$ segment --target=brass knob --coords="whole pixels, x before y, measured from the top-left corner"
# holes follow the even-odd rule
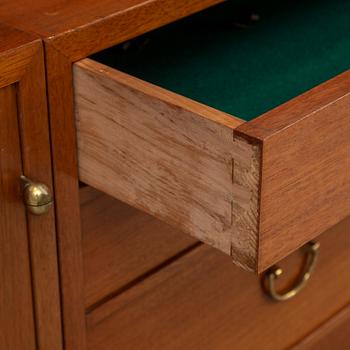
[[[263,281],[264,283],[263,287],[268,296],[273,300],[278,301],[285,301],[290,299],[297,295],[306,285],[309,280],[314,269],[316,264],[319,253],[319,249],[320,245],[318,242],[308,242],[303,248],[306,253],[306,260],[304,268],[298,280],[293,288],[288,291],[284,293],[280,293],[276,291],[275,286],[275,281],[283,272],[283,270],[277,266],[274,266],[265,272]]]
[[[30,180],[24,176],[21,176],[22,187],[23,193],[24,202],[28,211],[32,214],[37,215],[42,215],[48,212],[53,203],[53,197],[51,193],[49,188],[44,184],[38,182],[34,182]]]

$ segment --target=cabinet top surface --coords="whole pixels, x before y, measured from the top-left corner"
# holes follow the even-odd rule
[[[5,0],[0,3],[0,13],[1,19],[5,22],[36,33],[44,37],[52,35],[56,35],[79,27],[87,24],[107,15],[118,12],[124,11],[145,2],[144,0],[118,0],[120,1],[106,0],[97,1],[91,0],[75,0],[71,1],[57,0],[48,1],[40,0],[33,1],[31,0],[21,0],[17,1]]]
[[[163,8],[164,16],[170,15],[168,12],[174,10],[167,5],[168,0],[102,0],[98,1],[94,0],[54,0],[50,1],[40,0],[21,0],[15,1],[9,0],[5,0],[0,2],[0,21],[10,24],[18,28],[35,33],[43,37],[48,37],[57,35],[83,27],[110,16],[118,15],[128,11],[132,13],[143,7],[159,6]],[[223,1],[223,0],[197,0],[189,2],[181,1],[176,3],[181,13],[180,17],[198,10]]]
[[[36,40],[35,36],[31,34],[23,32],[14,28],[8,26],[2,23],[0,23],[0,54],[3,52],[22,46]]]

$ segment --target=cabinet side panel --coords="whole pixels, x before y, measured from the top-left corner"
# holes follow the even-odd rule
[[[97,64],[74,66],[76,117],[78,140],[79,174],[82,181],[180,228],[184,231],[230,255],[231,234],[232,166],[232,129],[202,117],[190,107],[178,104],[176,99],[170,103],[170,92],[144,83],[113,70],[102,71]]]

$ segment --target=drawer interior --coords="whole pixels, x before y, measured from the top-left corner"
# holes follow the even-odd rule
[[[240,1],[234,0],[222,4],[154,31],[127,43],[122,44],[94,55],[93,59],[122,71],[248,121],[313,87],[348,69],[350,60],[349,20],[350,2],[345,0],[291,1],[266,0],[262,1]]]

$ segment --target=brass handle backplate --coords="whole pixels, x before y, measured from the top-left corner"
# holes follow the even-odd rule
[[[318,242],[309,242],[304,246],[306,257],[305,265],[300,277],[297,281],[295,286],[290,290],[286,292],[281,293],[276,290],[275,283],[276,279],[283,273],[283,270],[277,266],[272,267],[264,273],[263,279],[264,289],[268,296],[272,299],[276,301],[285,301],[290,299],[297,295],[306,285],[315,267],[319,253],[319,249],[320,245]]]
[[[24,202],[28,211],[32,214],[37,215],[42,215],[48,212],[53,203],[53,197],[50,190],[46,185],[42,183],[36,182],[30,180],[24,176],[21,176],[22,189]]]

